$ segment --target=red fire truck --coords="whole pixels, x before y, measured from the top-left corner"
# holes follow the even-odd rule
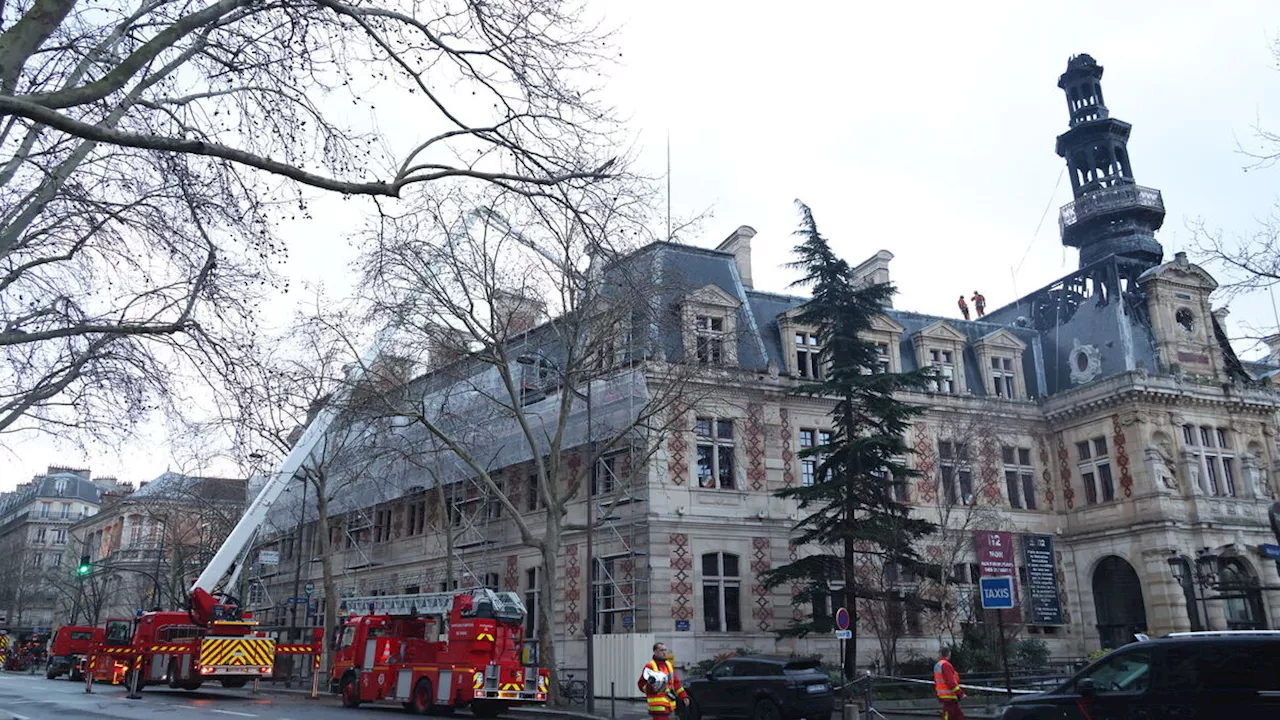
[[[549,683],[549,670],[520,665],[525,607],[516,594],[480,588],[460,592],[349,598],[343,604],[351,610],[339,641],[331,681],[339,687],[345,707],[356,707],[363,702],[398,702],[417,714],[468,706],[476,717],[493,718],[512,705],[545,705]]]
[[[93,626],[77,626],[67,625],[59,628],[52,639],[46,671],[46,678],[54,679],[66,673],[72,681],[82,680],[83,664],[84,660],[92,651],[94,643],[102,641],[104,630]]]

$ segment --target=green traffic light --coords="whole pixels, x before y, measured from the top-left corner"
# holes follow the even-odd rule
[[[92,568],[89,556],[81,556],[80,562],[76,570],[77,574],[82,575],[86,575],[91,574]]]

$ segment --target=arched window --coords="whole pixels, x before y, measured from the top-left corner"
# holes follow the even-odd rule
[[[739,568],[739,556],[729,553],[717,552],[702,554],[702,585],[704,625],[707,632],[742,632]]]
[[[1258,581],[1251,571],[1239,558],[1228,557],[1220,559],[1219,568],[1219,592],[1224,602],[1224,613],[1229,630],[1251,630],[1266,629]]]

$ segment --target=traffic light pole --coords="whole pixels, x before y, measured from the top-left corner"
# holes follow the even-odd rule
[[[157,604],[160,600],[161,586],[157,575],[144,570],[119,566],[100,564],[93,564],[87,555],[81,557],[80,563],[77,568],[77,573],[83,582],[83,579],[91,576],[96,569],[108,570],[118,572],[132,572],[140,574],[151,580],[153,584],[154,594]]]

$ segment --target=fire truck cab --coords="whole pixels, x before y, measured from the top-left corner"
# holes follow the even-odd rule
[[[419,714],[469,706],[477,717],[494,717],[513,704],[545,705],[549,681],[548,670],[520,665],[525,607],[516,594],[480,588],[461,592],[355,598],[344,601],[353,611],[344,624],[330,680],[339,687],[345,707],[355,707],[364,702],[401,702],[405,708]]]
[[[83,662],[93,649],[94,643],[102,641],[104,629],[91,626],[78,626],[69,625],[58,628],[51,643],[46,671],[46,678],[54,679],[66,673],[72,681],[82,680]]]

